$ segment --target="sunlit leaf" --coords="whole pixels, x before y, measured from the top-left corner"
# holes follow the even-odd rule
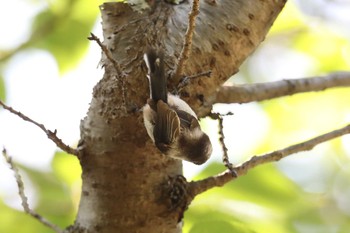
[[[348,102],[350,98],[350,91],[345,88],[337,88],[315,93],[309,93],[301,94],[268,101],[261,104],[272,122],[268,137],[265,138],[263,152],[280,149],[291,144],[295,144],[332,130],[336,128],[344,126],[347,122],[346,116],[350,113]],[[337,142],[335,141],[329,141],[327,144]]]
[[[40,213],[58,225],[62,226],[66,226],[72,223],[75,214],[74,212],[75,210],[71,198],[69,187],[64,183],[55,175],[51,172],[44,172],[38,171],[28,167],[21,165],[20,168],[28,175],[34,186],[37,190],[38,203],[35,209]]]
[[[192,206],[185,214],[185,219],[183,231],[186,233],[188,232],[191,233],[203,232],[204,233],[208,232],[209,233],[217,232],[228,233],[234,232],[241,233],[239,232],[246,233],[254,233],[249,226],[235,217],[234,215],[230,214],[230,212],[223,212],[218,209],[214,209],[205,205],[200,205],[202,206],[196,205],[198,206]]]
[[[305,33],[301,33],[296,36],[294,44],[296,49],[312,57],[318,64],[318,69],[322,72],[328,72],[336,70],[344,70],[349,68],[349,62],[345,60],[344,53],[344,51],[348,48],[349,44],[349,40],[346,38],[331,31],[326,28],[322,30],[314,31],[306,31]]]
[[[16,210],[9,207],[4,204],[0,198],[0,232],[5,233],[31,233],[35,232],[46,233],[52,233],[51,229],[45,226],[36,219],[21,211]]]
[[[5,84],[2,76],[0,74],[0,100],[5,101],[6,94],[5,89]]]
[[[54,170],[54,172],[59,178],[61,180],[70,185],[77,183],[81,184],[81,167],[79,162],[77,158],[73,156],[66,153],[59,151],[61,152],[56,152],[54,157],[52,161],[52,166]]]
[[[227,184],[218,190],[220,194],[232,199],[248,201],[269,207],[270,208],[281,209],[285,209],[293,206],[295,201],[299,200],[300,196],[299,197],[300,188],[287,178],[273,165],[261,165],[249,171],[247,175],[241,177]],[[213,172],[207,172],[210,171],[219,170],[220,165],[212,164],[202,173],[208,174]],[[211,194],[214,195],[214,190]]]
[[[286,6],[279,15],[271,28],[269,32],[269,36],[277,34],[282,32],[286,32],[290,33],[297,30],[301,30],[305,28],[305,25],[303,21],[303,16],[299,9],[296,7],[294,2],[287,2]]]
[[[55,4],[38,15],[35,20],[33,30],[36,34],[32,36],[39,37],[36,44],[39,48],[46,49],[52,53],[57,61],[61,72],[64,72],[76,66],[87,50],[89,42],[86,38],[88,37],[96,20],[98,12],[98,4],[87,3],[81,0],[82,1],[69,1],[71,4]]]
[[[250,228],[246,225],[247,226],[240,226],[232,224],[230,222],[218,220],[209,220],[207,221],[199,221],[195,223],[189,232],[190,233],[212,233],[216,232],[225,233],[233,233],[231,232],[240,233],[251,233],[255,232],[248,229]]]
[[[241,177],[222,187],[218,188],[212,189],[196,197],[186,216],[191,225],[206,218],[213,219],[212,211],[216,210],[215,218],[231,222],[242,222],[243,226],[247,224],[250,228],[245,227],[244,229],[262,230],[262,232],[281,232],[279,233],[289,232],[287,219],[290,213],[308,208],[307,199],[308,195],[304,195],[301,189],[295,184],[283,175],[275,166],[271,165],[261,165],[249,171],[247,175]],[[196,180],[219,173],[222,169],[222,164],[210,164]],[[274,223],[279,220],[279,224]],[[218,214],[220,212],[227,214]]]

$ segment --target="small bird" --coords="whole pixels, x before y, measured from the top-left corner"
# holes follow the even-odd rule
[[[208,136],[202,131],[195,113],[187,103],[176,96],[167,92],[167,78],[164,67],[164,54],[154,50],[150,50],[144,55],[144,59],[148,68],[148,76],[150,84],[151,98],[147,100],[147,104],[144,106],[143,111],[144,124],[148,134],[159,150],[164,154],[173,158],[185,160],[198,165],[202,164],[208,160],[212,152],[212,145]]]

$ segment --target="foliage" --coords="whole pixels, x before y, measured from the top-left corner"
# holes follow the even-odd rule
[[[350,227],[350,201],[346,201],[350,192],[349,174],[348,170],[350,165],[349,156],[345,150],[345,143],[340,138],[317,148],[312,152],[292,156],[276,164],[264,165],[254,169],[245,176],[238,179],[225,186],[208,191],[197,198],[191,205],[185,216],[184,233],[201,232],[257,232],[261,233],[270,232],[286,233],[309,232],[325,233],[332,232],[347,232]],[[287,78],[298,78],[313,74],[350,69],[349,59],[344,51],[349,51],[349,42],[345,35],[319,22],[317,28],[313,27],[311,18],[301,13],[293,4],[289,3],[275,23],[267,39],[251,58],[241,67],[240,78],[248,82],[272,81],[286,77],[280,77],[279,69],[291,71],[292,75],[299,74],[297,70],[299,65],[304,69],[301,76],[291,76]],[[270,122],[268,132],[258,144],[249,146],[253,154],[245,155],[245,157],[268,152],[293,144],[346,124],[350,113],[348,102],[350,93],[346,88],[315,93],[309,93],[267,101],[260,104]],[[223,164],[210,164],[207,168],[194,178],[201,179],[222,172]],[[227,139],[233,146],[241,141]],[[298,59],[309,61],[307,65],[298,63]],[[232,151],[231,156],[237,155],[241,151]],[[234,115],[240,114],[238,107]],[[271,58],[268,62],[266,56]],[[254,120],[253,116],[248,120]],[[254,128],[251,133],[255,133]]]
[[[21,173],[27,175],[36,191],[37,202],[34,210],[47,219],[63,228],[73,223],[74,221],[80,194],[80,190],[81,182],[80,178],[81,172],[80,164],[76,158],[61,152],[57,152],[52,161],[51,171],[47,172],[38,171],[23,165],[18,165]],[[52,230],[44,226],[33,218],[25,214],[24,212],[13,209],[2,202],[0,204],[1,208],[0,215],[1,222],[0,227],[0,232],[16,232],[27,233],[36,232],[47,233],[52,232]],[[24,184],[26,189],[28,184]]]
[[[4,101],[5,99],[6,94],[5,91],[5,86],[4,82],[3,77],[0,76],[0,100]]]
[[[33,34],[36,38],[34,46],[47,50],[55,57],[61,71],[63,72],[76,66],[86,51],[89,43],[87,39],[92,27],[96,20],[97,12],[97,8],[96,4],[88,4],[84,1],[80,0],[81,1],[66,1],[64,5],[59,1],[39,14],[36,18],[33,25]],[[45,34],[43,38],[37,38],[39,34]]]
[[[0,56],[0,61],[5,61],[9,59],[18,52],[24,51],[27,49],[37,48],[45,50],[51,53],[56,60],[61,73],[68,71],[76,66],[87,50],[89,42],[86,38],[88,37],[93,26],[95,24],[98,13],[98,2],[92,3],[86,3],[86,1],[80,0],[68,0],[58,1],[48,1],[46,6],[40,11],[32,21],[31,34],[27,40],[21,44],[16,49],[5,51],[1,51]],[[36,6],[37,2],[33,2],[33,7]]]
[[[241,233],[250,232],[276,232],[283,233],[306,232],[331,232],[336,228],[338,233],[350,228],[350,218],[341,207],[336,204],[338,197],[333,196],[332,189],[326,190],[334,185],[334,180],[328,182],[325,192],[308,192],[304,190],[297,184],[287,177],[274,165],[263,165],[253,170],[243,177],[223,187],[208,191],[197,198],[190,207],[185,216],[184,232],[193,233],[200,229],[204,232],[237,232]],[[223,166],[220,164],[210,164],[197,178],[201,178],[216,174]],[[341,177],[344,186],[349,187],[350,185],[346,178],[350,174],[346,174],[337,171],[336,169],[330,172],[329,176],[336,176]],[[218,229],[222,227],[219,231],[212,230],[208,231],[204,231],[204,229]],[[328,213],[332,213],[333,218],[330,219]],[[215,224],[219,224],[219,228],[215,228]]]

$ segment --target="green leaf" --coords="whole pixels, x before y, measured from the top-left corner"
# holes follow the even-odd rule
[[[71,1],[68,3],[54,5],[39,14],[36,18],[33,25],[33,36],[37,36],[36,42],[37,40],[36,46],[40,48],[48,50],[55,58],[58,64],[60,72],[63,73],[76,66],[87,50],[89,42],[86,38],[88,37],[96,20],[98,13],[98,4],[91,4],[81,0],[79,1]]]
[[[303,16],[299,9],[297,7],[294,2],[288,2],[287,5],[279,15],[270,30],[268,36],[273,36],[277,34],[283,33],[290,33],[294,31],[292,30],[297,30],[304,29],[306,26],[304,22]]]
[[[272,164],[268,164],[266,165],[261,165],[250,170],[247,175],[239,177],[238,179],[225,185],[224,187],[220,188],[220,195],[237,200],[252,202],[264,206],[282,211],[289,207],[293,207],[294,203],[300,199],[300,193],[301,191],[299,187],[285,176]],[[221,164],[211,164],[208,168],[209,171],[214,170],[218,170],[223,167]],[[209,175],[207,171],[203,172]],[[212,175],[212,172],[208,172]]]
[[[185,219],[183,231],[187,233],[195,233],[200,232],[207,233],[214,233],[218,232],[223,233],[229,232],[246,233],[251,233],[255,232],[250,228],[251,227],[237,218],[231,213],[222,211],[218,209],[215,209],[206,205],[198,205],[192,206],[192,204],[188,211],[185,212]]]
[[[2,76],[0,74],[0,99],[1,101],[5,101],[6,94],[5,89],[5,84]]]
[[[215,188],[207,191],[198,196],[191,205],[185,215],[186,219],[189,223],[185,222],[186,229],[190,229],[190,226],[198,221],[215,218],[224,221],[228,221],[232,224],[238,222],[243,222],[239,226],[243,224],[243,229],[251,231],[254,230],[260,232],[276,232],[283,233],[288,232],[288,224],[286,220],[289,216],[303,209],[309,208],[307,195],[295,184],[286,177],[271,163],[266,165],[261,165],[249,171],[247,175],[242,176],[220,188]],[[198,178],[203,179],[203,178],[217,174],[223,170],[223,165],[214,163],[208,166]],[[246,228],[247,224],[251,228]],[[211,231],[215,233],[220,231]],[[279,220],[279,224],[275,223]],[[213,214],[214,210],[217,213]],[[241,232],[237,230],[235,232]]]
[[[61,152],[56,152],[54,157],[52,161],[52,167],[54,171],[55,175],[57,175],[59,179],[63,181],[71,186],[73,185],[77,185],[81,186],[81,174],[82,172],[80,164],[77,158],[64,152],[60,151]]]
[[[21,172],[23,175],[23,171],[28,175],[34,187],[37,191],[37,195],[38,201],[37,205],[34,209],[41,214],[51,221],[60,226],[64,227],[72,223],[74,218],[75,213],[75,209],[72,201],[70,187],[66,184],[61,181],[54,173],[50,172],[44,172],[33,169],[22,165],[17,165],[21,168]]]
[[[0,198],[0,232],[7,233],[5,232],[12,233],[18,232],[23,233],[31,233],[35,232],[46,233],[52,233],[51,229],[45,226],[36,219],[35,219],[22,211],[19,211],[11,208],[4,204]],[[19,199],[18,197],[18,201],[20,201]]]
[[[250,230],[248,225],[238,224],[233,224],[227,221],[215,220],[209,220],[205,221],[199,221],[195,223],[189,232],[190,233],[217,233],[215,232],[222,233],[252,233],[255,231]]]
[[[320,29],[315,31],[308,30],[302,33],[300,33],[295,37],[294,44],[294,48],[307,55],[311,57],[315,62],[318,66],[319,71],[324,72],[330,72],[336,70],[347,70],[349,67],[349,63],[345,60],[348,56],[345,51],[349,49],[349,42],[347,38],[335,33],[327,28]]]

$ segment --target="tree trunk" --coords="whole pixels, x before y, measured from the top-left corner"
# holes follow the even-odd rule
[[[104,43],[118,63],[118,67],[102,53],[102,63],[105,69],[105,75],[93,90],[93,97],[87,115],[81,123],[80,160],[83,171],[82,177],[83,183],[81,199],[76,222],[69,232],[134,233],[177,233],[182,232],[179,222],[182,217],[183,208],[172,208],[171,190],[169,178],[182,174],[182,161],[172,159],[160,154],[149,138],[144,128],[141,111],[149,95],[148,81],[146,77],[146,67],[143,61],[143,55],[148,46],[163,50],[165,54],[166,68],[169,74],[173,71],[181,49],[188,21],[187,16],[190,10],[190,3],[186,1],[181,5],[173,5],[162,2],[152,3],[151,8],[140,12],[135,11],[126,3],[105,3],[101,7],[104,37]],[[216,89],[232,75],[237,72],[240,65],[249,54],[253,52],[264,38],[273,22],[285,4],[285,0],[207,0],[201,2],[200,13],[197,18],[191,56],[185,68],[185,75],[191,75],[212,70],[211,78],[197,79],[183,89],[180,96],[190,104],[200,116],[205,116],[212,107],[206,105],[206,98],[213,94]],[[170,79],[169,89],[173,92],[179,80]]]

